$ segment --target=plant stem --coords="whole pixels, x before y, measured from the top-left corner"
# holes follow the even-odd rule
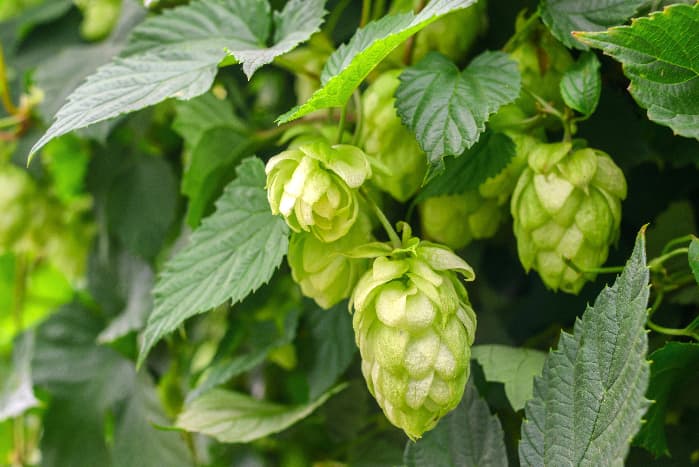
[[[15,259],[15,274],[14,281],[13,304],[13,315],[15,331],[18,335],[23,329],[23,316],[24,302],[26,294],[27,259],[22,255],[17,255]]]
[[[674,328],[669,328],[659,325],[648,319],[645,324],[651,329],[659,333],[672,336],[680,336],[689,337],[699,341],[699,335],[685,328],[680,329]]]
[[[578,266],[570,259],[564,257],[563,260],[565,264],[575,271],[581,274],[615,274],[620,273],[624,270],[623,266],[604,267],[596,268],[582,268]]]
[[[330,15],[324,26],[323,31],[330,37],[336,26],[342,15],[342,14],[349,4],[351,0],[340,0]]]
[[[413,58],[413,54],[417,33],[415,33],[408,38],[406,44],[402,60],[405,66],[411,66]],[[414,12],[416,14],[420,12],[425,6],[426,2],[425,0],[421,0],[417,6]]]
[[[505,52],[511,52],[513,48],[517,45],[520,40],[529,33],[529,29],[539,20],[539,11],[537,10],[528,18],[522,26],[520,30],[513,34],[505,44],[502,49]]]
[[[678,245],[684,244],[688,242],[691,242],[694,236],[690,234],[688,235],[676,238],[668,242],[662,250],[661,254],[665,254],[672,250],[672,249]]]
[[[6,68],[3,51],[2,44],[0,44],[0,98],[8,114],[14,115],[18,113],[18,109],[14,104],[10,95],[7,77]]]
[[[336,144],[341,144],[342,142],[347,114],[347,105],[343,106],[341,111],[340,118],[338,125],[338,130],[336,138]]]
[[[680,255],[684,255],[688,254],[688,247],[680,248],[671,251],[651,260],[648,264],[649,269],[653,270],[657,270],[663,263],[669,259]]]
[[[385,0],[376,0],[374,3],[372,11],[372,20],[376,20],[382,17],[384,13],[385,5]]]
[[[361,135],[363,123],[363,118],[362,103],[360,95],[358,90],[355,90],[353,94],[353,100],[355,108],[355,115],[356,115],[354,132],[351,145],[358,145],[359,139]]]
[[[24,120],[21,116],[17,115],[10,115],[10,116],[2,118],[0,118],[0,128],[6,128],[14,126],[21,124]]]
[[[289,129],[304,124],[321,122],[326,121],[330,118],[332,118],[332,115],[313,115],[286,123],[275,127],[263,130],[260,130],[254,133],[255,138],[260,141],[264,141],[275,138]],[[350,115],[346,116],[346,120],[353,121],[354,116]]]
[[[652,305],[648,312],[648,316],[647,319],[650,320],[650,319],[657,310],[662,302],[664,297],[664,291],[663,289],[659,289]]]
[[[400,248],[402,245],[400,238],[391,224],[381,209],[374,201],[366,189],[364,187],[360,188],[360,192],[363,196],[374,212],[374,213],[386,232],[394,248]]]
[[[362,2],[362,6],[360,22],[359,27],[361,28],[365,26],[368,22],[370,17],[371,11],[371,0],[363,0]]]

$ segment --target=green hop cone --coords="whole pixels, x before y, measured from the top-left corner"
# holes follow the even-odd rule
[[[352,296],[350,305],[354,310],[353,325],[362,360],[362,371],[368,387],[389,420],[414,440],[435,426],[439,419],[457,406],[462,396],[469,374],[470,347],[475,334],[476,318],[464,286],[457,274],[463,275],[466,280],[474,280],[474,273],[470,266],[446,247],[412,238],[405,240],[411,234],[405,229],[403,247],[376,258],[370,270],[365,273],[359,281]]]
[[[543,24],[538,24],[530,30],[525,40],[518,45],[510,54],[511,58],[517,62],[522,78],[522,88],[531,91],[556,107],[563,107],[563,101],[560,94],[559,85],[564,73],[571,67],[574,62],[570,52],[550,34]],[[520,106],[530,116],[536,112],[535,100],[528,94],[522,93],[516,104]],[[517,20],[516,31],[520,30],[526,22],[525,18],[520,16]]]
[[[584,275],[567,265],[564,259],[569,259],[579,268],[586,269],[599,267],[606,261],[609,247],[618,238],[621,215],[621,202],[626,196],[627,187],[623,173],[608,155],[601,151],[588,148],[571,150],[571,143],[542,144],[536,146],[529,155],[528,166],[520,176],[511,201],[511,209],[520,260],[526,270],[534,269],[539,273],[547,287],[571,293],[578,293],[590,275]]]
[[[100,40],[108,36],[118,20],[121,6],[121,0],[75,0],[75,3],[82,12],[84,16],[83,21],[80,27],[81,36],[86,40],[93,41]]]
[[[470,190],[462,194],[441,196],[427,199],[419,205],[422,231],[425,238],[442,243],[454,249],[462,248],[475,239],[483,239],[492,237],[507,217],[507,209],[506,204],[512,193],[519,177],[526,165],[526,154],[537,140],[529,136],[515,133],[508,134],[516,144],[516,155],[499,174],[489,178],[475,190]]]
[[[426,158],[415,138],[402,123],[394,107],[394,94],[400,82],[398,78],[401,70],[394,70],[382,74],[363,94],[362,103],[364,122],[362,126],[361,145],[368,155],[376,159],[380,168],[375,171],[373,179],[376,185],[399,201],[403,202],[410,198],[421,186],[427,167]]]
[[[338,240],[328,243],[323,243],[311,234],[306,232],[292,233],[287,258],[294,281],[299,284],[304,295],[315,300],[318,305],[325,309],[329,309],[342,300],[349,297],[360,276],[368,269],[368,260],[361,258],[352,258],[346,254],[358,246],[371,242],[373,238],[371,233],[372,227],[370,220],[360,211],[359,217],[348,233]]]
[[[333,242],[347,234],[357,218],[359,209],[356,188],[360,187],[372,174],[368,159],[359,148],[349,145],[330,145],[320,139],[312,143],[289,149],[271,158],[266,165],[268,198],[273,213],[282,215],[293,232],[310,232],[323,242]]]

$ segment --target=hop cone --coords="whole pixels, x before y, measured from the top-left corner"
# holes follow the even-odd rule
[[[362,102],[364,121],[362,128],[361,143],[366,153],[377,160],[381,168],[376,170],[373,176],[373,180],[377,186],[398,200],[404,202],[418,190],[423,180],[427,165],[425,156],[414,137],[397,116],[394,106],[394,93],[400,83],[398,77],[400,70],[394,70],[383,74],[364,92]]]
[[[268,198],[273,213],[282,215],[292,230],[296,232],[310,232],[323,242],[332,242],[347,234],[357,218],[358,212],[358,198],[355,190],[372,174],[366,155],[358,148],[348,145],[336,145],[332,146],[321,140],[303,145],[285,151],[271,158],[266,165]]]
[[[323,243],[311,234],[306,232],[292,233],[287,258],[294,281],[298,283],[304,295],[314,299],[321,308],[328,309],[342,300],[349,297],[359,278],[368,269],[368,260],[361,258],[352,258],[345,255],[355,247],[368,243],[373,239],[371,233],[372,227],[369,219],[360,212],[359,217],[350,231],[343,237],[333,242]]]
[[[511,135],[516,145],[516,155],[500,173],[482,183],[477,189],[468,191],[462,194],[441,196],[428,199],[419,205],[423,235],[427,238],[444,244],[454,249],[462,248],[475,239],[482,239],[492,237],[507,216],[506,205],[520,175],[526,165],[526,155],[535,138],[513,133]]]
[[[578,293],[587,278],[564,262],[564,258],[570,259],[579,268],[595,268],[603,264],[607,257],[609,247],[618,237],[621,214],[621,201],[626,195],[626,183],[623,173],[606,153],[588,148],[572,151],[569,143],[539,144],[529,155],[528,166],[519,179],[511,201],[511,210],[514,220],[514,230],[517,241],[519,257],[526,270],[535,269],[547,286],[554,290],[560,289],[570,293]]]
[[[469,302],[467,293],[457,274],[461,274],[468,280],[473,280],[474,275],[470,266],[446,247],[412,238],[402,248],[375,259],[370,270],[363,275],[353,293],[351,305],[354,309],[353,323],[356,339],[362,358],[362,371],[368,387],[389,420],[404,431],[412,439],[417,439],[426,431],[434,427],[440,418],[457,406],[462,396],[469,373],[470,347],[474,338],[476,318]]]

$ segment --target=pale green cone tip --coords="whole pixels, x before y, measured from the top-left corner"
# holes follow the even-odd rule
[[[295,232],[310,232],[323,242],[333,242],[347,234],[355,222],[358,212],[358,196],[356,190],[372,175],[368,159],[359,148],[345,144],[330,146],[325,140],[319,139],[314,142],[289,149],[271,158],[266,165],[268,199],[272,212],[283,216],[291,229]]]
[[[526,270],[534,269],[538,272],[546,286],[552,289],[577,294],[587,280],[594,280],[594,274],[582,274],[565,262],[569,259],[578,268],[588,269],[600,267],[607,259],[609,248],[618,238],[621,216],[621,201],[626,197],[626,182],[622,172],[608,155],[601,151],[586,148],[571,151],[568,143],[542,144],[531,151],[528,166],[520,177],[511,200],[511,209],[520,260]]]
[[[426,242],[417,242],[410,240],[390,255],[376,258],[371,267],[362,277],[355,288],[350,304],[353,311],[353,324],[356,340],[362,359],[362,371],[369,389],[391,423],[402,429],[413,440],[420,438],[424,432],[434,427],[440,418],[457,406],[462,396],[469,373],[470,348],[475,334],[476,318],[460,275],[467,280],[474,280],[473,271],[469,265],[445,246]]]

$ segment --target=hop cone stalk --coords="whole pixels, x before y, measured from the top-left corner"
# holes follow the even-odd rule
[[[399,69],[383,73],[364,93],[362,99],[364,122],[362,126],[361,145],[368,155],[376,159],[379,166],[373,175],[373,180],[378,187],[387,192],[397,200],[403,202],[410,198],[420,188],[427,167],[426,158],[414,137],[397,116],[394,106],[394,94],[400,82],[398,78]]]
[[[476,319],[464,286],[457,274],[461,274],[468,280],[473,280],[474,274],[470,266],[446,247],[412,238],[389,255],[376,258],[370,270],[362,276],[352,295],[351,306],[354,310],[353,323],[356,339],[362,358],[362,371],[368,387],[388,419],[414,440],[435,426],[439,419],[458,405],[469,375],[470,347],[473,341],[476,325]]]
[[[344,299],[349,297],[361,275],[367,270],[369,263],[367,259],[361,258],[353,258],[346,255],[354,248],[374,240],[371,233],[372,227],[369,219],[360,211],[359,217],[347,235],[334,242],[324,243],[311,234],[306,232],[292,233],[287,258],[294,281],[298,283],[304,295],[315,300],[317,304],[323,308],[328,309]]]
[[[271,158],[266,165],[268,198],[273,213],[282,215],[293,232],[310,232],[323,242],[333,242],[347,234],[356,220],[358,213],[358,197],[355,189],[362,185],[367,178],[371,176],[371,169],[366,155],[356,147],[348,145],[330,145],[322,140],[289,149]]]
[[[621,215],[621,202],[626,196],[627,187],[623,173],[608,155],[601,151],[588,148],[571,151],[570,143],[538,144],[528,157],[528,166],[519,179],[511,201],[511,209],[520,260],[526,270],[534,269],[539,273],[547,287],[577,294],[587,279],[593,279],[593,275],[583,274],[566,264],[565,259],[570,259],[578,268],[587,269],[599,267],[606,261],[609,247],[618,238]]]

